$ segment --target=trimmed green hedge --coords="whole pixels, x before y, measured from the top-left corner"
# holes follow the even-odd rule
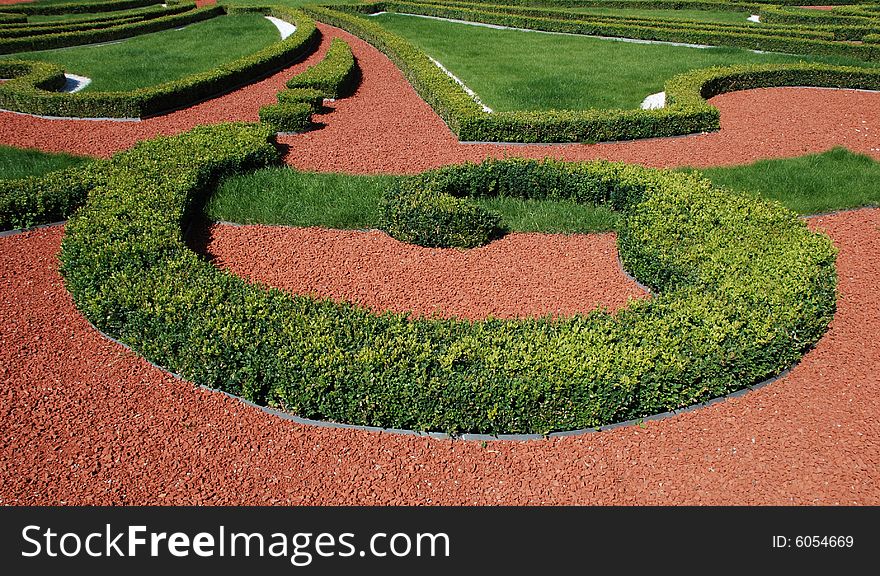
[[[355,89],[359,80],[359,71],[350,47],[346,42],[338,38],[334,38],[322,60],[305,71],[296,75],[286,83],[287,88],[277,93],[278,103],[260,108],[260,119],[280,132],[302,132],[312,128],[311,114],[322,110],[324,98],[338,99],[350,95]]]
[[[22,24],[25,25],[27,24],[27,15],[17,14],[0,13],[0,25]]]
[[[260,107],[259,114],[260,121],[271,126],[277,132],[303,132],[308,130],[312,125],[311,118],[314,108],[310,102],[296,101],[292,102],[283,102],[276,104]]]
[[[56,4],[28,3],[1,6],[2,12],[32,15],[54,15],[80,13],[92,13],[118,11],[144,7],[162,3],[157,0],[104,0],[106,1],[60,3]]]
[[[101,164],[99,160],[85,166],[56,171],[40,177],[32,177],[10,180],[0,180],[0,230],[27,228],[35,225],[66,220],[84,203],[88,193],[101,179]]]
[[[95,23],[85,23],[60,26],[29,26],[10,29],[0,29],[0,41],[8,39],[38,36],[44,36],[52,34],[67,33],[85,31],[93,31],[143,21],[142,18],[134,17],[130,17]]]
[[[319,111],[323,106],[323,102],[325,98],[325,92],[316,89],[308,88],[297,88],[295,89],[288,89],[282,90],[277,93],[277,99],[279,104],[290,103],[307,103],[313,111]]]
[[[868,45],[856,45],[830,40],[794,37],[785,31],[776,34],[766,29],[734,31],[716,28],[699,22],[692,25],[679,24],[664,26],[659,22],[651,23],[644,21],[635,22],[594,19],[587,15],[577,20],[523,16],[510,13],[448,7],[443,5],[402,2],[385,2],[386,10],[391,11],[465,20],[475,22],[553,32],[633,38],[648,40],[703,44],[719,46],[729,46],[766,51],[829,56],[844,56],[866,61],[880,60],[880,47]]]
[[[510,190],[535,189],[551,197],[551,188],[575,172],[594,197],[605,199],[622,210],[618,245],[625,268],[656,292],[650,299],[634,302],[614,315],[601,311],[559,319],[465,321],[409,318],[406,314],[375,314],[354,305],[291,295],[252,284],[214,267],[184,245],[181,232],[218,176],[272,162],[276,156],[268,126],[240,125],[202,126],[182,135],[145,142],[110,159],[108,177],[90,193],[87,204],[69,220],[61,249],[62,274],[78,309],[100,329],[125,343],[144,356],[189,380],[303,416],[366,425],[453,432],[538,433],[595,426],[639,417],[693,404],[754,384],[791,366],[821,337],[833,315],[836,298],[835,248],[827,237],[811,232],[796,215],[777,204],[719,190],[697,175],[666,172],[606,162],[588,163],[553,171],[562,164],[512,160],[462,170],[512,175],[545,174],[539,180],[498,183]],[[495,166],[513,166],[498,173]]]
[[[148,20],[125,23],[105,28],[92,28],[87,30],[44,34],[14,38],[10,37],[0,38],[0,55],[26,51],[35,51],[106,42],[117,40],[191,24],[226,14],[223,6],[211,6]]]
[[[383,196],[380,206],[380,228],[393,237],[401,241],[427,247],[444,247],[471,248],[484,245],[504,235],[505,229],[500,215],[444,191],[439,192],[418,179],[404,181]]]
[[[319,20],[341,28],[363,39],[387,55],[401,71],[416,91],[435,111],[462,141],[531,142],[593,142],[679,135],[719,129],[719,113],[704,100],[727,91],[772,86],[822,86],[848,88],[880,89],[880,69],[832,66],[817,64],[782,64],[739,66],[698,70],[674,77],[666,83],[667,106],[654,110],[614,110],[503,112],[486,113],[415,45],[363,17],[322,7],[308,6],[304,9]],[[729,75],[730,82],[722,81]]]
[[[612,24],[626,24],[654,29],[659,28],[688,32],[713,32],[717,34],[734,34],[741,42],[743,34],[750,36],[755,35],[785,38],[795,37],[828,40],[860,40],[865,35],[877,30],[878,22],[869,18],[846,16],[824,20],[806,18],[802,21],[796,17],[790,19],[782,15],[791,13],[780,7],[770,7],[761,10],[762,20],[760,27],[744,21],[740,23],[707,22],[679,17],[673,12],[663,17],[649,17],[611,14],[607,15],[586,14],[559,9],[533,8],[476,3],[465,1],[449,2],[434,0],[419,0],[410,3],[420,5],[438,5],[444,8],[472,9],[560,20],[572,20]],[[397,10],[405,6],[388,3]]]
[[[133,118],[150,116],[172,109],[190,105],[256,79],[288,65],[303,57],[315,48],[320,36],[313,21],[301,11],[275,6],[257,9],[264,13],[295,23],[298,29],[290,36],[255,53],[211,70],[150,87],[126,92],[96,92],[60,93],[56,92],[64,83],[52,85],[45,81],[48,65],[31,62],[0,61],[0,70],[5,66],[17,66],[18,73],[5,76],[13,79],[0,85],[0,108],[14,111],[48,116]],[[255,10],[230,7],[227,13],[250,12]],[[60,74],[61,70],[56,67],[50,67],[54,73]]]
[[[122,15],[81,20],[38,23],[21,25],[17,24],[6,26],[0,25],[0,39],[30,36],[42,36],[63,33],[97,30],[138,22],[144,22],[187,12],[194,11],[195,7],[194,2],[166,8],[150,9]]]
[[[743,18],[742,23],[713,22],[699,21],[675,16],[675,12],[670,12],[669,16],[654,17],[612,14],[591,14],[567,11],[562,9],[533,8],[466,2],[468,1],[443,2],[431,0],[414,0],[410,2],[389,2],[386,6],[397,12],[410,12],[408,6],[419,7],[422,11],[426,5],[443,9],[455,9],[513,15],[555,20],[570,20],[584,22],[634,26],[677,30],[681,32],[709,32],[743,34],[755,34],[794,37],[816,38],[834,40],[834,33],[823,28],[783,25],[765,26],[757,27]]]
[[[292,89],[305,88],[321,91],[325,98],[339,99],[349,95],[355,90],[359,77],[359,71],[350,46],[342,39],[334,38],[331,43],[325,56],[322,61],[290,79],[287,83],[287,87]]]

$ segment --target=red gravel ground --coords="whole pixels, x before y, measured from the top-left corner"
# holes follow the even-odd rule
[[[789,375],[748,395],[643,426],[546,441],[471,443],[298,425],[174,378],[96,333],[75,309],[57,271],[57,255],[63,231],[59,226],[0,239],[0,504],[774,504],[879,504],[880,414],[880,293],[880,210],[868,209],[811,219],[811,227],[826,229],[839,247],[840,302],[829,332]],[[460,145],[384,56],[347,34],[320,25],[325,34],[319,54],[264,81],[182,111],[137,123],[46,120],[0,112],[0,143],[106,156],[143,138],[182,131],[197,124],[236,119],[256,120],[258,107],[270,101],[290,75],[317,61],[334,35],[349,39],[365,74],[356,96],[337,102],[321,130],[281,139],[291,146],[287,161],[302,168],[356,172],[412,172],[448,163],[509,154],[577,159],[603,157],[655,165],[720,165],[821,151],[839,144],[880,159],[880,94],[812,89],[767,89],[728,94],[711,100],[722,111],[722,130],[714,134],[616,144],[551,146]],[[611,237],[511,237],[494,247],[461,255],[390,246],[379,234],[279,230],[261,235],[252,248],[230,244],[253,242],[253,230],[221,228],[211,244],[223,265],[291,290],[359,299],[376,308],[393,305],[424,312],[513,315],[602,304],[613,307],[640,292],[615,267]],[[445,267],[444,280],[427,297],[413,290],[396,293],[378,281],[382,275],[427,274],[427,263]],[[469,273],[485,257],[499,267],[518,266],[513,297]],[[537,246],[569,273],[540,275],[530,266]],[[346,256],[384,267],[366,272],[341,265]],[[325,268],[320,280],[312,270],[319,251]],[[533,300],[538,289],[548,290],[556,300]],[[288,251],[280,261],[270,260],[269,250]],[[288,245],[304,236],[311,240],[294,251]],[[358,284],[374,282],[369,294]]]
[[[315,118],[327,126],[303,135],[281,137],[281,141],[291,146],[286,162],[300,168],[325,171],[410,173],[442,165],[494,156],[556,157],[571,160],[603,158],[660,166],[692,165],[698,167],[747,163],[761,158],[792,157],[841,145],[880,159],[880,140],[876,131],[880,123],[880,93],[800,88],[757,89],[719,96],[710,101],[722,111],[722,130],[712,134],[593,145],[522,146],[460,144],[427,104],[419,98],[397,68],[386,57],[361,40],[335,28],[319,25],[324,35],[321,50],[306,61],[265,80],[185,110],[138,122],[48,120],[0,112],[0,144],[102,156],[133,145],[138,139],[179,132],[200,124],[236,119],[256,120],[259,106],[272,102],[286,79],[319,59],[332,37],[340,36],[350,43],[363,71],[363,81],[355,96],[333,103],[334,112]]]
[[[555,315],[570,315],[603,306],[615,310],[627,304],[628,299],[646,295],[619,267],[614,234],[569,235],[511,234],[486,246],[470,250],[430,249],[399,242],[384,233],[326,229],[215,225],[211,229],[207,250],[216,264],[246,278],[296,293],[356,302],[377,311],[414,312],[416,316],[433,315],[473,319]]]
[[[55,227],[0,239],[0,373],[3,383],[0,399],[0,504],[260,504],[265,503],[346,504],[880,504],[880,484],[875,472],[880,464],[880,340],[880,297],[875,284],[880,272],[880,210],[868,209],[811,219],[811,226],[826,230],[838,245],[841,301],[830,331],[787,377],[748,395],[660,421],[605,432],[545,441],[476,443],[304,426],[286,421],[171,377],[97,334],[75,310],[55,268],[63,229]]]

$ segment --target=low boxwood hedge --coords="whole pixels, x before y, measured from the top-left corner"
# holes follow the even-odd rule
[[[283,89],[276,94],[278,103],[307,103],[313,111],[318,111],[322,109],[325,97],[325,93],[320,90],[308,88]]]
[[[630,26],[653,29],[668,28],[680,33],[712,31],[718,33],[776,35],[783,34],[788,37],[820,38],[830,40],[834,40],[834,33],[822,27],[808,27],[793,25],[780,25],[756,27],[745,19],[740,23],[696,21],[692,19],[677,17],[676,12],[670,12],[668,16],[657,17],[637,16],[626,14],[590,14],[557,9],[519,7],[506,5],[484,4],[465,1],[449,2],[438,0],[414,0],[410,2],[390,2],[385,7],[397,12],[410,12],[414,9],[418,13],[430,6],[446,9],[455,9],[555,20],[566,20]]]
[[[359,77],[359,71],[350,46],[343,39],[333,38],[325,56],[319,63],[290,79],[287,83],[287,87],[292,89],[301,88],[318,90],[323,93],[325,98],[337,99],[350,95],[356,88]]]
[[[26,228],[36,225],[66,220],[83,204],[89,191],[102,179],[102,167],[100,161],[83,166],[52,172],[43,176],[9,180],[0,180],[0,231],[14,229]]]
[[[781,30],[778,34],[766,28],[753,29],[729,30],[699,23],[691,25],[679,24],[664,25],[660,22],[615,20],[595,18],[585,15],[576,20],[518,15],[510,12],[499,12],[412,2],[385,2],[386,10],[391,11],[465,20],[475,22],[553,32],[632,38],[648,40],[702,44],[798,54],[833,56],[844,56],[865,61],[880,61],[880,46],[862,45],[833,41],[833,33],[827,39],[794,37],[789,31]]]
[[[260,120],[271,125],[279,132],[303,132],[312,127],[311,114],[322,109],[324,98],[336,99],[348,96],[355,90],[360,77],[356,62],[349,45],[339,38],[334,38],[322,60],[305,71],[296,75],[286,83],[287,88],[277,93],[278,104],[265,106],[260,109]]]
[[[122,25],[148,21],[192,11],[197,7],[192,2],[175,6],[151,8],[132,13],[127,12],[119,15],[97,17],[86,19],[68,20],[28,24],[20,24],[0,25],[0,38],[5,39],[10,38],[32,36],[44,36],[62,33],[90,31],[115,27]],[[86,35],[84,39],[88,42],[92,41],[90,36]],[[172,25],[180,25],[178,22]]]
[[[271,126],[277,132],[303,132],[308,130],[312,125],[311,118],[314,108],[312,102],[302,101],[292,101],[290,102],[282,102],[261,107],[259,111],[259,117],[261,122]]]
[[[320,36],[313,20],[301,11],[274,6],[266,8],[213,8],[231,13],[257,11],[295,23],[298,29],[292,35],[253,54],[210,70],[154,86],[126,92],[80,92],[71,94],[56,92],[63,84],[49,84],[44,78],[48,70],[61,75],[61,69],[39,63],[0,60],[0,74],[4,67],[16,66],[17,73],[5,76],[13,79],[0,85],[0,109],[48,116],[83,117],[141,118],[195,103],[245,84],[290,64],[303,57],[316,47]]]
[[[413,319],[405,314],[376,314],[354,305],[288,294],[251,283],[216,268],[185,246],[182,230],[218,177],[276,161],[270,128],[260,125],[229,124],[200,127],[181,135],[147,141],[109,160],[107,178],[92,190],[87,203],[68,223],[61,251],[62,275],[78,309],[94,324],[149,359],[195,382],[308,417],[377,426],[453,432],[546,432],[595,426],[683,407],[754,384],[789,367],[823,335],[834,312],[836,296],[835,250],[827,237],[810,232],[803,222],[781,205],[717,189],[696,174],[673,173],[602,161],[575,165],[510,159],[461,169],[470,176],[460,179],[450,167],[443,182],[495,182],[495,190],[528,191],[548,197],[572,192],[609,203],[621,211],[618,246],[625,268],[654,291],[652,298],[633,302],[615,314],[600,311],[558,319],[462,321],[454,319]],[[449,184],[442,190],[458,194],[460,187]]]
[[[709,42],[727,43],[724,34],[730,34],[730,41],[742,43],[747,38],[760,37],[759,42],[763,42],[765,37],[770,36],[784,39],[797,37],[830,40],[861,40],[865,35],[877,30],[878,21],[863,14],[859,17],[847,16],[825,19],[799,19],[796,12],[794,18],[787,18],[791,13],[780,7],[768,7],[757,11],[761,17],[761,25],[757,26],[744,20],[740,23],[696,21],[692,19],[679,17],[675,11],[670,11],[668,16],[654,17],[613,14],[606,15],[581,13],[557,8],[526,8],[514,6],[476,3],[469,1],[446,2],[441,0],[418,0],[414,5],[439,5],[444,8],[455,8],[487,11],[557,20],[569,20],[620,25],[625,24],[639,27],[643,34],[645,29],[668,29],[678,34],[704,34],[712,31],[715,36],[705,36]],[[405,4],[389,3],[392,8],[399,11],[408,11]],[[624,34],[630,32],[623,27]],[[753,46],[750,41],[745,47]]]
[[[7,13],[12,13],[30,15],[52,15],[82,13],[94,13],[118,11],[145,7],[157,4],[157,0],[98,0],[89,1],[62,3],[42,3],[36,2],[1,6],[0,11]]]
[[[187,25],[224,15],[224,7],[215,5],[151,19],[124,23],[108,27],[93,27],[86,30],[63,32],[51,32],[43,34],[20,37],[0,37],[0,55],[26,51],[35,51],[68,47],[80,45],[108,42]]]
[[[880,69],[804,63],[718,67],[689,72],[670,79],[666,84],[667,106],[653,110],[617,110],[486,112],[412,43],[353,13],[306,5],[305,10],[319,20],[341,28],[363,39],[387,55],[401,71],[416,91],[435,111],[462,141],[533,142],[593,142],[679,135],[717,130],[720,124],[719,112],[704,99],[727,91],[772,86],[818,86],[848,88],[880,89]]]

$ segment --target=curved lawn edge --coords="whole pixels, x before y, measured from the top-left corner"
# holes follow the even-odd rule
[[[880,90],[880,69],[811,64],[773,64],[706,68],[675,76],[666,82],[667,106],[657,109],[514,112],[487,113],[422,51],[409,41],[356,14],[315,6],[305,6],[304,10],[318,21],[340,28],[360,38],[385,54],[400,70],[416,92],[438,115],[461,142],[501,142],[534,143],[600,142],[674,136],[715,131],[720,128],[720,113],[706,99],[728,92],[757,88],[785,86],[850,88]]]
[[[11,79],[0,85],[0,109],[46,117],[93,119],[119,118],[124,119],[144,118],[188,106],[234,89],[291,64],[314,50],[321,36],[313,21],[304,12],[280,6],[258,7],[231,7],[217,6],[212,8],[228,14],[257,13],[282,19],[296,26],[296,31],[286,38],[250,55],[211,70],[150,87],[126,92],[59,93],[64,84],[64,74],[61,67],[47,63],[19,60],[0,60],[0,77]]]
[[[217,270],[182,244],[182,233],[199,197],[219,175],[274,162],[277,156],[268,126],[230,124],[198,128],[181,135],[147,141],[107,162],[107,177],[90,193],[88,203],[69,221],[62,245],[62,274],[78,309],[102,331],[133,347],[140,354],[191,381],[303,416],[363,425],[459,433],[540,433],[586,428],[639,418],[697,403],[755,384],[792,366],[826,331],[836,304],[835,250],[826,237],[810,232],[797,216],[777,205],[716,190],[696,176],[610,163],[568,165],[571,171],[627,210],[617,237],[624,263],[637,277],[660,293],[611,315],[600,311],[552,322],[546,319],[498,321],[411,320],[406,314],[376,314],[350,304],[287,295]],[[169,165],[169,155],[181,160]]]

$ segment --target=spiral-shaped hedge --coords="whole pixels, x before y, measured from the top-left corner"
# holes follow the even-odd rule
[[[411,318],[403,314],[377,314],[353,305],[288,294],[253,284],[216,268],[185,246],[181,232],[200,200],[222,175],[271,163],[278,157],[265,125],[231,124],[199,127],[185,134],[145,142],[112,158],[83,208],[69,221],[62,248],[62,274],[79,310],[99,328],[129,345],[145,357],[193,381],[307,417],[359,424],[450,432],[537,433],[602,425],[690,405],[756,383],[789,367],[822,336],[834,312],[836,295],[835,251],[827,237],[810,232],[797,216],[780,205],[714,188],[698,176],[604,162],[569,164],[552,162],[504,161],[448,170],[422,181],[477,182],[500,191],[522,189],[511,174],[536,175],[527,185],[547,197],[584,193],[584,200],[608,203],[620,211],[619,252],[627,270],[656,292],[651,299],[634,302],[614,315],[602,311],[561,319],[488,320],[479,322]]]

